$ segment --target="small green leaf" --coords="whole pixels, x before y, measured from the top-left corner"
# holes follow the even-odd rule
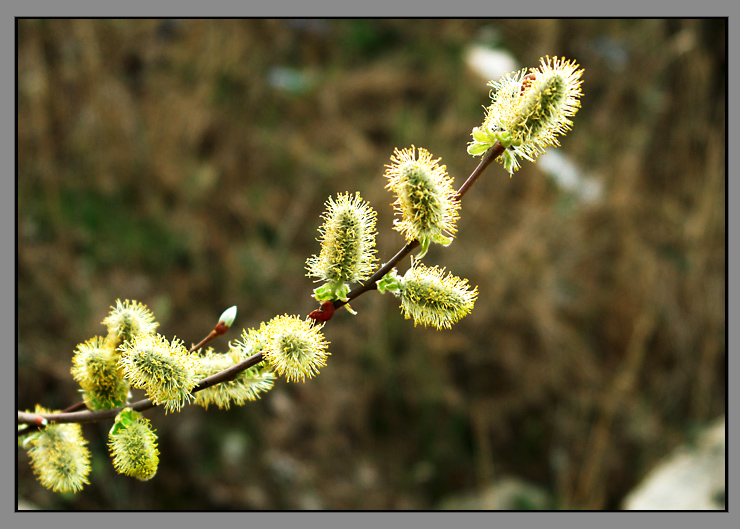
[[[395,292],[399,290],[401,285],[400,284],[399,278],[395,269],[394,269],[389,272],[382,278],[376,283],[379,292],[382,293],[389,291]]]
[[[467,148],[467,152],[471,155],[476,155],[481,154],[488,150],[492,144],[484,143],[471,143]]]
[[[110,431],[111,434],[114,435],[119,432],[119,430],[126,428],[130,426],[137,421],[137,420],[141,415],[137,412],[130,408],[125,408],[116,416],[114,424]]]
[[[447,247],[453,242],[453,238],[444,236],[440,233],[435,233],[432,237],[432,241],[445,247]]]
[[[419,240],[421,249],[419,253],[415,258],[415,260],[420,260],[427,254],[429,247],[431,243],[431,239],[427,238],[423,238]],[[412,259],[414,259],[413,256]]]
[[[335,299],[338,299],[342,301],[348,301],[348,296],[350,289],[349,285],[347,283],[343,283],[335,289]]]
[[[474,127],[472,133],[473,137],[476,142],[483,143],[489,143],[491,140],[491,136],[487,132],[483,130],[478,127]]]
[[[321,302],[328,301],[333,301],[334,297],[334,292],[330,282],[322,286],[315,289],[314,294],[315,299]]]
[[[314,298],[320,302],[341,300],[342,301],[347,301],[350,290],[349,284],[341,282],[329,282],[315,289],[314,292]]]

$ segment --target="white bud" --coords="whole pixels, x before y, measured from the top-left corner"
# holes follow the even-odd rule
[[[222,323],[228,327],[232,325],[236,316],[237,310],[237,306],[232,306],[223,312],[219,319],[219,322]]]

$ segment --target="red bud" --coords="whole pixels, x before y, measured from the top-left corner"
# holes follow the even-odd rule
[[[332,301],[323,302],[320,309],[312,311],[308,317],[317,321],[322,322],[329,321],[327,320],[331,319],[335,311],[335,308]]]

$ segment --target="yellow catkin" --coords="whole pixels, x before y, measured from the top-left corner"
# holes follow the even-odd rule
[[[88,477],[90,470],[90,454],[87,446],[87,442],[82,435],[81,425],[75,423],[49,424],[48,426],[28,437],[28,453],[31,459],[31,466],[38,479],[43,486],[55,492],[76,492],[82,489],[85,484],[89,484]],[[37,406],[35,413],[49,413],[44,409]]]
[[[395,149],[394,154],[391,158],[391,164],[386,166],[385,176],[388,180],[386,187],[394,192],[396,199],[393,205],[400,218],[394,221],[394,229],[402,233],[407,241],[419,240],[421,242],[428,241],[449,244],[456,231],[456,222],[459,216],[459,201],[454,199],[455,192],[452,185],[453,181],[446,172],[446,167],[439,164],[426,149],[419,148],[417,157],[415,146],[407,149]]]
[[[320,255],[310,257],[306,262],[307,275],[321,280],[339,284],[364,281],[372,272],[376,263],[375,252],[375,227],[377,214],[361,197],[359,193],[352,195],[345,193],[337,196],[336,200],[330,197],[326,203],[326,210],[322,217],[325,223],[319,228],[321,247]]]
[[[263,354],[278,375],[285,376],[288,381],[303,381],[318,374],[320,368],[326,365],[326,360],[329,355],[327,349],[328,343],[321,332],[322,325],[315,325],[296,316],[283,315],[275,317],[265,326],[261,330],[265,336]]]
[[[468,282],[451,274],[444,275],[444,270],[436,267],[428,268],[417,261],[412,268],[408,270],[401,281],[401,286],[397,294],[401,300],[401,308],[405,317],[413,319],[414,324],[430,325],[438,329],[449,328],[472,310],[477,296],[477,287],[470,289]]]

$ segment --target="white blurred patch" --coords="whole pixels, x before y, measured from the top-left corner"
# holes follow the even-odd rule
[[[726,506],[725,496],[726,492],[725,474],[726,456],[726,422],[723,416],[716,423],[705,430],[696,442],[679,447],[663,462],[651,471],[646,477],[624,500],[623,509],[628,510],[724,510]]]
[[[498,80],[504,73],[516,71],[520,69],[518,62],[511,54],[503,50],[490,48],[482,45],[471,45],[465,52],[465,62],[470,69],[486,80]]]
[[[249,440],[247,436],[237,430],[222,436],[221,443],[221,454],[222,462],[225,466],[233,468],[241,466],[249,448]]]
[[[558,186],[563,190],[573,194],[581,201],[588,204],[595,204],[601,200],[603,193],[603,186],[601,182],[594,177],[586,176],[582,173],[580,169],[563,154],[556,150],[551,150],[537,158],[536,165],[546,173],[551,176]]]
[[[310,75],[294,68],[279,66],[274,66],[269,71],[267,77],[267,81],[269,85],[277,89],[294,94],[301,94],[313,87],[314,83]]]

